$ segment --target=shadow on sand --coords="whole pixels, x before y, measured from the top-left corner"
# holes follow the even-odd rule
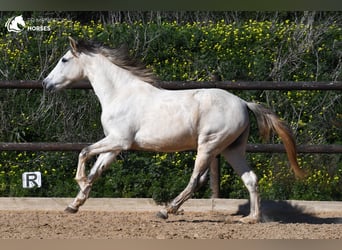
[[[261,205],[262,219],[263,222],[268,222],[291,223],[296,223],[319,224],[342,224],[342,216],[336,217],[332,217],[329,213],[327,217],[319,217],[314,214],[307,212],[305,212],[305,208],[298,206],[292,204],[286,201],[261,201]],[[249,211],[249,202],[239,206],[238,211],[235,215],[247,215]]]

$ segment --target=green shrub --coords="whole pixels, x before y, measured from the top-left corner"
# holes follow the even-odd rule
[[[341,44],[342,34],[340,24],[335,22],[318,22],[310,23],[287,20],[260,21],[252,20],[228,23],[223,20],[217,21],[185,23],[173,22],[141,22],[105,24],[94,21],[85,24],[64,19],[50,22],[51,32],[34,33],[26,30],[20,33],[8,33],[5,27],[0,28],[0,76],[2,80],[42,80],[49,72],[68,47],[67,37],[72,36],[77,39],[94,39],[113,46],[127,42],[131,54],[140,58],[163,80],[177,80],[209,81],[211,73],[216,72],[223,80],[236,81],[256,81],[263,80],[286,81],[341,81]],[[91,90],[68,90],[55,94],[48,94],[38,90],[0,90],[0,140],[8,142],[95,142],[103,136],[100,121],[100,106]],[[122,153],[117,162],[97,181],[91,194],[94,197],[152,197],[159,202],[164,202],[176,196],[186,185],[191,174],[194,157],[194,153],[155,154],[145,153]],[[247,100],[266,103],[291,125],[300,144],[341,144],[341,94],[334,91],[261,91],[234,91],[234,93]],[[262,197],[266,199],[314,199],[341,200],[342,169],[340,155],[299,155],[300,164],[310,173],[305,181],[297,181],[291,174],[285,155],[253,154],[249,156],[251,165],[258,174]],[[78,185],[73,181],[77,160],[76,153],[57,153],[1,152],[0,173],[0,196],[75,196]],[[246,198],[247,193],[241,181],[225,163],[221,160],[221,197]],[[30,170],[40,170],[43,175],[43,187],[39,189],[21,189],[21,173]],[[250,143],[260,142],[253,117]],[[209,197],[210,191],[208,185],[197,193],[194,197]],[[279,139],[275,136],[270,142],[278,143]]]

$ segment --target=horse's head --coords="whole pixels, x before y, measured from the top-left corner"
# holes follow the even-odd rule
[[[84,75],[83,68],[82,64],[80,60],[80,53],[77,48],[77,42],[69,36],[70,44],[70,49],[58,62],[54,69],[50,73],[43,81],[43,87],[48,90],[56,90],[63,89],[71,83],[85,78]]]

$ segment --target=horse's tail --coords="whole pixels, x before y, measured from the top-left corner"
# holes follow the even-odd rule
[[[306,176],[305,172],[299,167],[297,159],[297,154],[296,143],[294,138],[290,129],[284,122],[280,120],[278,116],[270,110],[261,105],[256,103],[248,102],[247,105],[249,109],[253,112],[256,117],[259,129],[260,134],[262,138],[268,140],[270,135],[271,130],[275,131],[279,136],[283,142],[290,164],[296,176],[302,178]]]

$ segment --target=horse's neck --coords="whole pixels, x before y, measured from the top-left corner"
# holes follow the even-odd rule
[[[98,97],[101,103],[102,107],[106,106],[114,99],[119,95],[121,95],[128,91],[132,91],[137,89],[138,84],[140,89],[144,84],[139,82],[136,76],[104,59],[100,57],[90,63],[88,63],[87,66],[86,74],[93,88],[95,93]]]

